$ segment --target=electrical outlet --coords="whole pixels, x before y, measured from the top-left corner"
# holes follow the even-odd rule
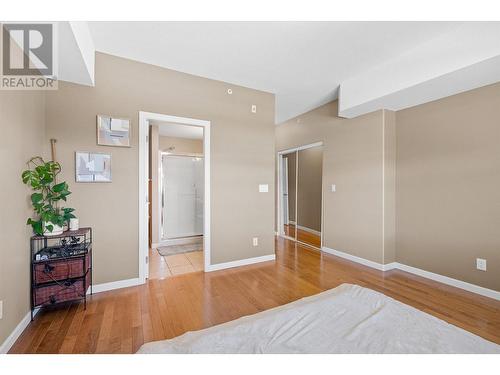
[[[253,246],[258,246],[258,237],[254,237],[253,240]]]
[[[4,301],[0,300],[0,319],[4,318],[3,317],[3,302]]]
[[[256,113],[257,111],[257,106],[256,105],[252,105],[251,107],[251,111],[252,113]]]
[[[487,270],[487,263],[486,259],[477,258],[476,261],[476,267],[478,270],[485,271]]]
[[[337,185],[333,184],[331,186],[331,192],[336,192],[336,186]]]

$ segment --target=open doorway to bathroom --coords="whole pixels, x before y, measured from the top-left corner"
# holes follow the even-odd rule
[[[181,124],[166,121],[153,120],[149,122],[149,176],[148,180],[149,200],[149,279],[159,279],[187,273],[204,271],[204,255],[203,251],[204,225],[204,201],[205,197],[204,180],[204,128],[200,126]]]

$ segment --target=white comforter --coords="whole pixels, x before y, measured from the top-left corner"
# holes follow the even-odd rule
[[[500,346],[377,292],[356,285],[344,284],[337,288],[269,310],[206,329],[187,333],[173,339],[148,343],[142,346],[137,353],[500,353]]]

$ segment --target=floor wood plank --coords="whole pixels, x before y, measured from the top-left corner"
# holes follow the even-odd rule
[[[96,294],[91,297],[86,311],[79,303],[44,310],[39,313],[11,349],[10,353],[133,353],[145,342],[174,337],[190,330],[197,330],[271,308],[347,283],[357,284],[380,292],[469,331],[500,344],[500,302],[398,270],[389,271],[384,273],[332,255],[323,253],[278,237],[276,243],[277,262],[269,262],[209,273],[197,272],[148,281],[145,285]]]

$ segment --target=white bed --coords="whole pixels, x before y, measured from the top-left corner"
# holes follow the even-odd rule
[[[356,285],[344,284],[336,288],[272,309],[206,329],[187,333],[173,339],[144,344],[137,353],[141,354],[159,353],[500,353],[500,346],[377,292]]]

